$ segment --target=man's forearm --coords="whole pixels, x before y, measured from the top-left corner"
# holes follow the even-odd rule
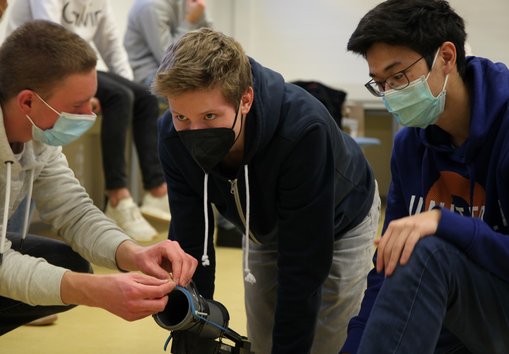
[[[115,257],[116,259],[117,267],[122,270],[127,271],[132,271],[139,270],[134,260],[134,256],[137,250],[138,250],[142,247],[133,241],[127,240],[122,242],[117,249]]]
[[[62,278],[60,290],[61,298],[63,303],[69,305],[78,305],[97,306],[95,305],[92,294],[94,292],[89,290],[93,285],[94,279],[94,275],[87,273],[79,273],[70,271],[65,273]]]

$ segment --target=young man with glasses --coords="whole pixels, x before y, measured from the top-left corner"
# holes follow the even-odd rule
[[[508,353],[509,346],[509,208],[509,72],[506,66],[481,57],[466,57],[464,49],[466,35],[462,18],[444,0],[388,0],[378,5],[363,17],[349,40],[348,49],[363,56],[367,61],[371,78],[366,86],[375,96],[382,97],[388,110],[404,128],[396,135],[391,163],[392,176],[383,231],[374,260],[375,268],[368,277],[368,286],[359,315],[350,321],[348,338],[341,352],[353,353]]]

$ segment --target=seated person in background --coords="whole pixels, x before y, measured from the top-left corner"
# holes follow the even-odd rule
[[[95,117],[91,109],[90,101],[96,90],[96,53],[81,37],[59,25],[48,21],[30,21],[13,32],[0,47],[0,154],[2,161],[0,165],[0,215],[4,215],[1,225],[0,252],[0,335],[38,318],[71,309],[75,304],[102,308],[129,321],[139,319],[161,311],[167,303],[167,295],[177,284],[185,285],[190,281],[197,264],[196,260],[184,252],[176,242],[166,241],[147,247],[140,246],[125,234],[94,205],[69,168],[60,146],[76,139],[94,123]],[[64,241],[32,235],[25,236],[23,231],[11,233],[7,231],[8,220],[22,202],[28,207],[33,197],[42,219],[57,231]],[[125,272],[116,274],[92,275],[89,262]]]
[[[124,39],[124,44],[134,76],[135,81],[149,88],[160,64],[166,48],[178,38],[188,31],[202,27],[209,27],[210,23],[206,18],[206,7],[205,0],[134,0],[129,12],[127,26]]]
[[[168,99],[169,110],[159,121],[159,148],[162,164],[170,191],[169,200],[173,211],[169,237],[180,242],[185,251],[203,260],[194,279],[201,294],[211,299],[214,291],[215,254],[212,240],[214,228],[212,203],[224,217],[245,231],[244,266],[246,272],[245,295],[248,335],[255,353],[337,353],[345,337],[348,319],[358,311],[373,253],[373,242],[378,226],[380,202],[373,173],[360,148],[350,137],[341,132],[325,107],[305,90],[285,82],[282,76],[247,57],[240,45],[232,38],[206,28],[187,33],[169,47],[154,81],[153,92]]]
[[[382,97],[388,110],[404,128],[396,135],[391,162],[392,179],[388,197],[385,221],[375,260],[376,268],[368,276],[368,286],[359,315],[350,321],[348,339],[342,350],[347,353],[509,353],[509,178],[509,72],[506,66],[480,57],[465,57],[464,49],[466,36],[463,19],[444,0],[388,0],[375,7],[363,17],[349,40],[348,49],[365,57],[371,79],[365,86],[376,96]]]
[[[141,212],[169,221],[170,217],[166,186],[157,153],[157,120],[159,116],[159,107],[157,98],[149,93],[146,88],[132,81],[132,73],[116,27],[109,2],[105,0],[47,0],[43,1],[33,0],[17,0],[12,4],[7,26],[8,33],[25,22],[34,19],[45,19],[59,23],[78,34],[90,43],[94,44],[110,71],[98,71],[98,87],[96,95],[99,101],[102,115],[101,126],[101,147],[107,198],[107,203],[105,213],[133,238],[140,241],[148,241],[156,236],[157,232],[140,213],[140,208],[133,200],[127,186],[126,151],[128,128],[132,123],[132,136],[139,160],[144,188],[147,192],[142,201]]]

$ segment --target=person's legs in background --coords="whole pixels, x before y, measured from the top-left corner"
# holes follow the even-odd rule
[[[139,160],[144,190],[146,191],[141,207],[141,213],[169,222],[171,218],[169,207],[167,186],[164,179],[157,149],[157,121],[159,116],[160,110],[158,98],[150,93],[144,86],[125,80],[124,84],[130,88],[134,95],[134,101],[132,127],[133,139]]]
[[[103,163],[108,202],[104,213],[118,224],[128,235],[139,241],[149,241],[157,235],[157,231],[152,227],[142,215],[139,207],[133,200],[127,185],[126,162],[125,157],[128,131],[131,121],[133,125],[133,139],[137,149],[142,170],[144,185],[148,189],[156,208],[161,207],[169,220],[169,210],[166,187],[157,155],[156,144],[157,139],[156,124],[158,113],[157,99],[149,94],[143,87],[112,73],[98,71],[98,87],[96,96],[100,102],[102,115],[101,136]],[[146,142],[151,139],[151,143]]]

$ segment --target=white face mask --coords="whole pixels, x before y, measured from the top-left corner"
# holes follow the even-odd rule
[[[42,102],[59,116],[53,127],[45,130],[38,127],[28,115],[26,115],[27,119],[32,123],[32,138],[38,141],[49,145],[58,146],[69,144],[77,139],[89,129],[94,123],[96,119],[96,114],[75,114],[63,112],[60,113],[57,111],[40,97],[37,93],[35,93]]]
[[[411,127],[425,128],[430,125],[435,123],[443,112],[445,105],[446,93],[445,89],[448,78],[447,74],[441,91],[435,98],[432,93],[427,81],[430,75],[439,52],[437,51],[430,70],[428,74],[413,81],[405,88],[401,90],[396,90],[392,89],[387,91],[383,97],[384,103],[387,109],[395,118],[400,125]]]

